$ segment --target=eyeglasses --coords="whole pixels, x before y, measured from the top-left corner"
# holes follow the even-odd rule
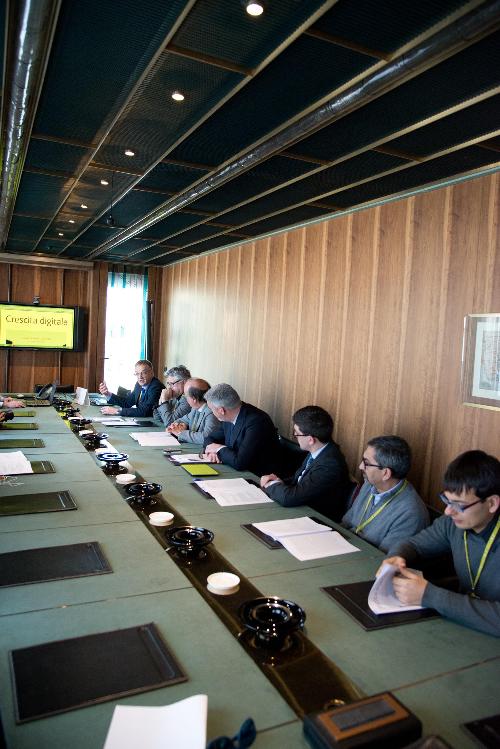
[[[463,513],[470,508],[479,503],[484,502],[486,498],[484,499],[479,499],[474,502],[466,504],[450,500],[443,494],[445,493],[440,493],[439,496],[442,502],[453,510],[458,512]]]
[[[181,382],[181,379],[178,379],[172,382],[167,380],[166,384],[171,387],[178,383],[179,382]]]
[[[297,438],[300,437],[308,437],[311,435],[293,432],[293,437]]]
[[[384,466],[381,465],[368,462],[363,456],[361,461],[365,468],[370,467],[374,467],[379,469],[382,470],[384,469]]]
[[[147,370],[142,370],[138,372],[136,371],[135,370],[134,375],[135,377],[144,376],[148,374],[149,374],[150,370],[149,369]]]

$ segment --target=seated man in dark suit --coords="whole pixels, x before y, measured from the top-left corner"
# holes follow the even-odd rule
[[[168,428],[172,424],[190,412],[191,407],[186,398],[184,391],[186,383],[191,377],[190,371],[183,365],[177,365],[163,371],[166,378],[166,386],[160,394],[159,402],[154,411],[153,416],[161,421]]]
[[[247,470],[259,475],[278,469],[279,465],[280,447],[277,430],[268,414],[252,405],[242,402],[237,392],[230,385],[223,383],[210,388],[206,393],[205,397],[209,407],[220,423],[218,429],[213,431],[204,441],[205,455],[211,462],[227,464],[240,471]]]
[[[127,397],[120,397],[110,392],[105,382],[100,383],[99,392],[106,397],[110,405],[102,408],[101,413],[110,415],[119,414],[123,416],[147,417],[152,415],[153,409],[158,403],[159,398],[164,386],[162,382],[155,377],[153,367],[149,360],[138,360],[135,365],[135,374],[137,382],[132,392]]]
[[[351,486],[348,470],[345,459],[337,444],[332,439],[333,419],[322,407],[310,405],[299,409],[293,416],[293,433],[298,441],[300,448],[309,453],[300,467],[291,478],[281,479],[276,474],[264,475],[261,479],[261,487],[273,500],[286,507],[296,506],[306,504],[334,520],[340,520],[344,512]]]

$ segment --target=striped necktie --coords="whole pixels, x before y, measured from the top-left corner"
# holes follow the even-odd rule
[[[304,475],[310,467],[314,459],[313,458],[311,454],[310,453],[306,461],[303,469],[299,477],[298,478],[298,482],[300,482]]]

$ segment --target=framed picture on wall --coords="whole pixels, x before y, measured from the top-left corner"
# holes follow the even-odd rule
[[[462,370],[462,388],[463,402],[468,405],[491,408],[500,410],[500,314],[473,314],[465,316]]]

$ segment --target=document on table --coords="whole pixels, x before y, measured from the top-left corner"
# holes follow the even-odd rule
[[[181,455],[173,455],[169,456],[173,462],[180,464],[187,463],[208,463],[212,462],[202,457],[198,454],[190,454],[186,453]]]
[[[163,446],[178,446],[179,442],[175,436],[165,431],[161,431],[157,432],[150,432],[130,433],[130,435],[134,440],[138,441],[139,445],[144,446],[160,447]]]
[[[376,579],[370,591],[368,598],[368,607],[376,614],[394,613],[405,611],[417,610],[425,608],[419,605],[406,605],[401,603],[395,594],[393,586],[393,578],[398,573],[398,569],[395,565],[384,563],[380,573]],[[410,570],[416,573],[422,575],[422,572],[417,570]]]
[[[105,743],[104,749],[162,749],[170,747],[177,749],[205,749],[206,741],[207,707],[208,700],[207,695],[195,695],[173,704],[159,707],[119,705],[115,707]]]
[[[203,481],[198,481],[197,485],[216,500],[219,505],[226,507],[231,506],[246,505],[273,502],[263,491],[253,484],[248,483],[244,478],[237,478],[235,479],[222,479]]]
[[[0,474],[4,475],[27,474],[34,473],[31,464],[21,451],[14,451],[16,452],[4,453],[0,456]]]
[[[324,525],[317,523],[307,516],[293,519],[264,522],[253,524],[257,529],[281,543],[289,552],[299,560],[303,561],[355,552],[360,550],[343,538],[339,533]]]
[[[331,532],[330,527],[316,522],[309,517],[306,516],[297,518],[264,522],[254,523],[253,526],[263,533],[271,537],[276,540],[280,541],[285,537],[314,533]]]

